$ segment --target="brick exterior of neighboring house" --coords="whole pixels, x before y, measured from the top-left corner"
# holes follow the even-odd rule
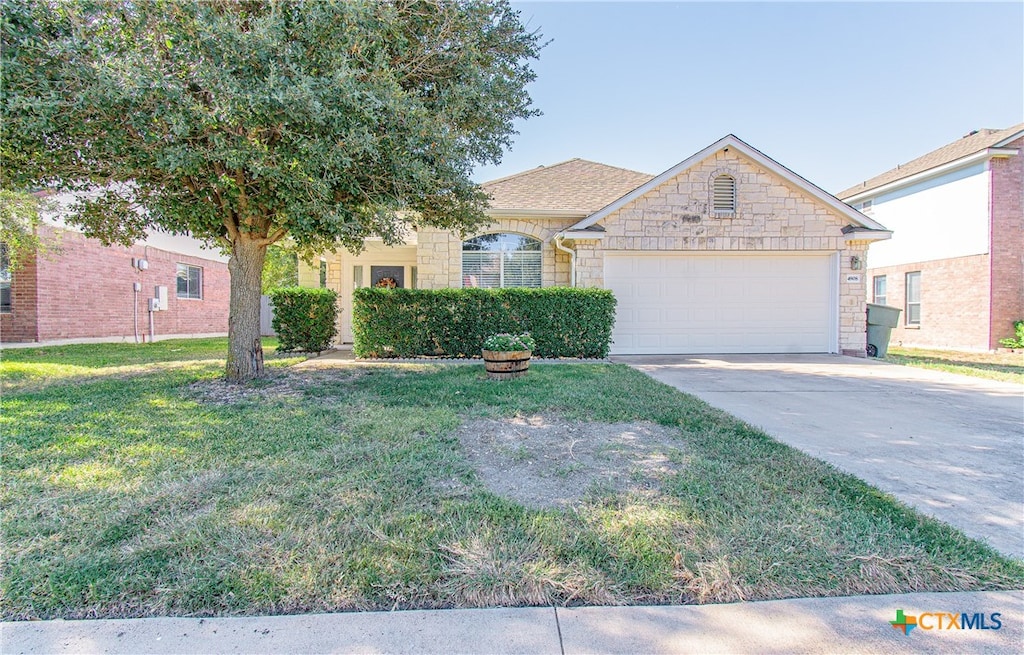
[[[745,257],[759,262],[760,268],[816,259],[817,292],[826,291],[819,310],[811,309],[826,335],[815,346],[783,344],[777,351],[751,338],[747,351],[741,334],[728,350],[715,350],[714,337],[706,334],[705,342],[686,341],[687,323],[654,304],[638,313],[662,312],[661,325],[650,326],[668,352],[836,352],[865,356],[864,272],[852,269],[854,261],[863,261],[870,242],[889,237],[886,229],[730,135],[657,177],[579,160],[543,167],[481,185],[491,197],[491,225],[480,232],[522,235],[540,241],[540,286],[612,287],[606,279],[610,258],[663,258],[669,269],[717,259],[733,276]],[[463,270],[463,240],[457,233],[421,227],[405,246],[387,247],[373,242],[357,257],[341,251],[327,255],[327,285],[340,291],[342,305],[339,332],[343,341],[351,340],[351,288],[370,285],[370,268],[375,264],[402,265],[418,287],[429,289],[459,287],[473,283]],[[735,179],[735,211],[725,215],[711,211],[711,186],[720,174]],[[753,333],[773,325],[767,314],[780,313],[768,305],[759,316],[746,307],[728,308],[750,315],[728,328]],[[300,263],[300,284],[316,286],[319,272]],[[685,302],[674,296],[673,284],[651,279],[664,288],[665,298],[685,311]],[[740,280],[739,287],[766,285],[754,271],[749,285]],[[687,282],[705,296],[718,292],[699,288],[700,279]],[[736,288],[735,280],[728,280],[721,288]],[[701,350],[687,351],[687,343],[695,343]]]
[[[0,313],[0,340],[4,343],[48,341],[101,341],[134,340],[137,329],[140,340],[150,341],[149,302],[157,285],[166,286],[168,291],[168,310],[154,313],[154,333],[158,339],[176,336],[222,335],[227,333],[229,298],[229,277],[226,263],[144,245],[107,247],[74,231],[42,226],[39,235],[47,246],[44,251],[27,257],[11,274],[11,311]],[[178,298],[176,279],[178,263],[202,267],[202,299]],[[140,270],[132,265],[132,258],[148,260],[148,270]],[[133,292],[133,282],[141,283],[141,292]]]
[[[892,240],[868,260],[867,299],[874,302],[873,282],[877,277],[886,280],[885,304],[903,310],[899,324],[892,332],[891,343],[904,346],[958,350],[990,350],[1000,347],[999,340],[1014,335],[1013,322],[1024,319],[1024,158],[1024,124],[1001,130],[981,130],[837,195],[857,207],[870,200],[868,213],[895,230]],[[920,273],[920,323],[908,323],[906,285],[908,273]]]

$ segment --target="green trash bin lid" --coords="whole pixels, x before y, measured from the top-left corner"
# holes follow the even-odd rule
[[[884,305],[880,305],[871,303],[867,303],[867,324],[883,326],[892,328],[898,326],[899,317],[901,309]]]

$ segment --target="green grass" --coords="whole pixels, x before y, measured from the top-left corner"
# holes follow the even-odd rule
[[[170,369],[223,366],[227,350],[227,341],[223,338],[205,338],[201,339],[173,339],[144,344],[121,343],[81,344],[35,348],[8,348],[0,351],[0,380],[7,391],[54,383],[63,384],[73,380],[128,375]],[[264,338],[265,363],[271,367],[286,365],[300,361],[306,357],[276,355],[277,338]]]
[[[976,377],[1024,384],[1024,352],[1003,352],[987,353],[959,352],[890,347],[885,359],[890,362],[900,364],[943,371]]]
[[[0,573],[0,615],[6,619],[249,614],[337,610],[596,603],[677,603],[934,590],[1010,589],[1024,587],[1024,563],[1007,559],[950,527],[920,515],[860,481],[774,441],[743,423],[627,368],[613,365],[536,365],[525,379],[489,383],[480,366],[372,365],[325,371],[273,370],[269,378],[243,388],[220,382],[222,341],[164,346],[162,363],[141,367],[134,347],[92,354],[70,347],[5,353],[0,373],[13,364],[30,366],[3,394],[0,427],[3,437],[0,503],[4,549]],[[679,429],[680,470],[646,493],[596,494],[575,508],[533,510],[487,491],[452,433],[467,418],[537,414],[582,421],[624,422],[646,420]],[[56,365],[84,367],[51,380],[33,370]]]

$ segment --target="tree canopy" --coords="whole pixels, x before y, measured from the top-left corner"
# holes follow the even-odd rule
[[[70,220],[106,243],[130,243],[154,227],[221,245],[231,255],[232,299],[228,376],[241,380],[261,372],[261,353],[240,349],[234,332],[259,320],[249,296],[258,285],[267,246],[287,236],[298,250],[307,253],[343,246],[356,251],[370,235],[397,243],[406,223],[466,231],[483,223],[486,198],[468,177],[476,163],[498,163],[514,132],[514,121],[534,115],[526,85],[535,78],[530,63],[540,50],[539,34],[527,30],[505,0],[356,0],[293,2],[155,0],[131,1],[1,0],[3,120],[0,124],[1,185],[6,188],[51,187],[92,192],[77,204]]]

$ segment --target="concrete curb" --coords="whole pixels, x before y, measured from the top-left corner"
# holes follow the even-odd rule
[[[771,601],[697,606],[547,608],[515,608],[352,613],[259,617],[118,619],[108,620],[10,622],[0,624],[0,650],[4,653],[334,653],[638,653],[732,652],[741,653],[1019,653],[1024,646],[1024,591],[933,593]],[[988,629],[936,629],[934,613],[985,614]],[[896,619],[896,609],[920,618],[921,626],[906,636],[888,623]],[[992,615],[997,614],[1002,627],[995,630]]]

